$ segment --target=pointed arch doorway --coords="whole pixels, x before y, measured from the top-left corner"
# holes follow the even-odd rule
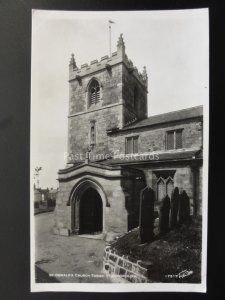
[[[96,180],[86,178],[79,181],[74,187],[71,193],[70,197],[69,202],[71,206],[71,232],[75,234],[86,234],[97,235],[105,232],[105,211],[109,204],[105,193],[102,187]]]

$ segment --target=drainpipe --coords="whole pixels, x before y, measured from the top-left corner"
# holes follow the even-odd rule
[[[198,214],[199,207],[198,203],[198,199],[199,200],[197,195],[198,189],[198,166],[194,164],[191,168],[192,172],[192,176],[193,180],[192,178],[193,194],[193,215],[196,217]]]

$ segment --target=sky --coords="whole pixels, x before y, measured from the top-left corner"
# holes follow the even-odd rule
[[[161,11],[92,12],[88,11],[83,12],[73,11],[55,11],[33,10],[32,15],[32,60],[31,83],[31,180],[36,166],[42,167],[39,178],[41,188],[58,187],[57,176],[58,170],[66,166],[65,154],[67,150],[67,138],[69,91],[68,77],[69,73],[69,64],[71,53],[75,53],[75,59],[78,67],[95,59],[99,60],[103,56],[109,54],[109,35],[108,20],[110,19],[116,23],[111,25],[112,29],[111,38],[112,52],[116,51],[116,47],[119,36],[122,32],[128,56],[141,73],[145,65],[148,73],[148,116],[200,105],[208,105],[209,81],[209,56],[208,9],[195,9],[191,10]]]

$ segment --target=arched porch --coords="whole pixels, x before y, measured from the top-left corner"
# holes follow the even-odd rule
[[[77,183],[73,189],[70,196],[71,214],[71,232],[75,234],[99,234],[105,231],[105,207],[108,206],[106,196],[102,187],[96,182],[91,179],[84,179]]]

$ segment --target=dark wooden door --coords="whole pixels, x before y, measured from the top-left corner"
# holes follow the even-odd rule
[[[86,233],[91,234],[98,233],[102,231],[102,201],[101,197],[98,192],[94,189],[93,188],[89,188],[84,193],[80,201],[80,234],[84,234]]]

